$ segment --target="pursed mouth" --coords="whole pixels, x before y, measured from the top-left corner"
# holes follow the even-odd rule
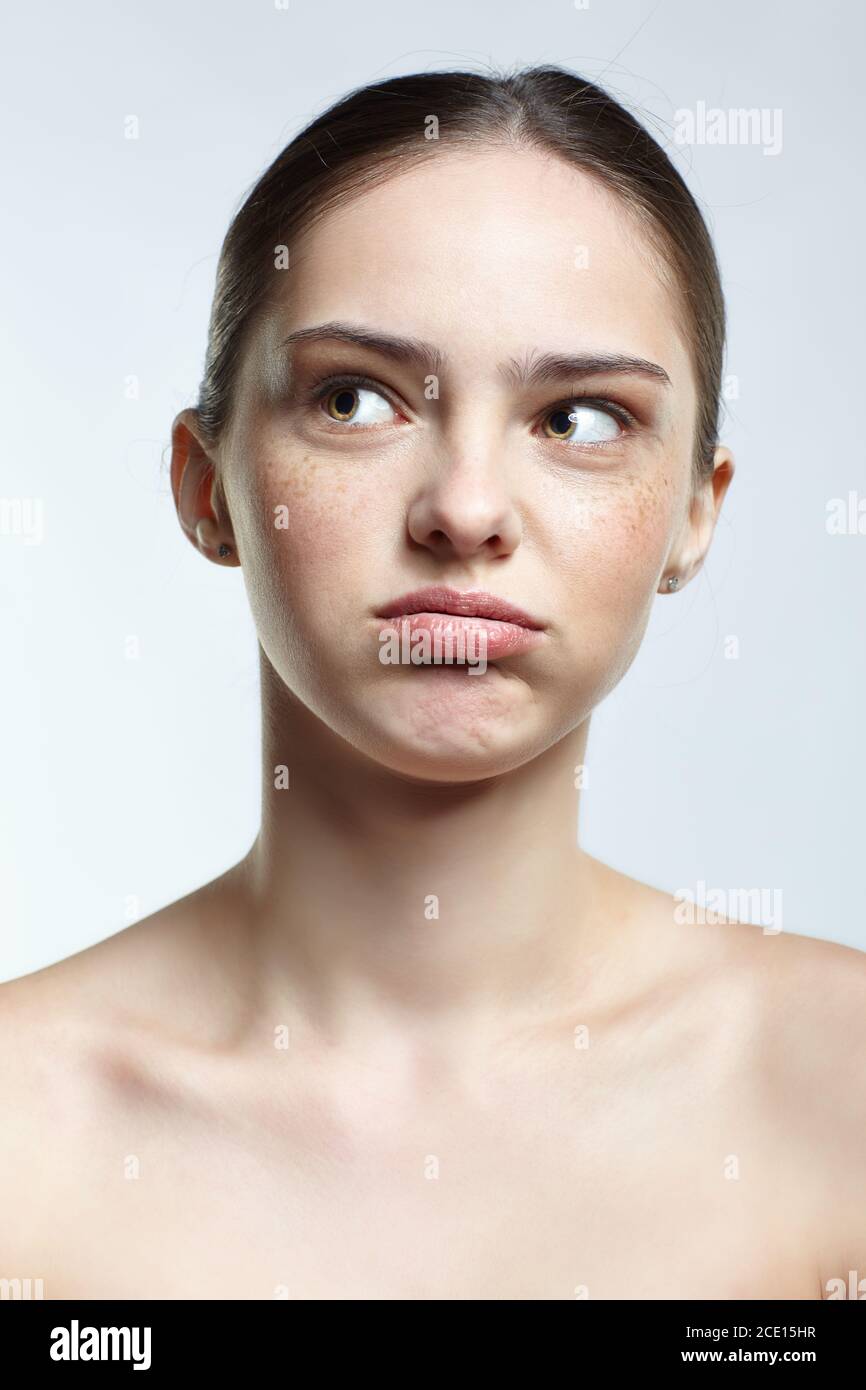
[[[433,586],[400,597],[377,610],[376,617],[397,619],[422,614],[445,619],[450,617],[466,620],[476,620],[480,623],[495,623],[537,631],[543,630],[544,624],[508,600],[483,591],[459,591],[440,586]]]

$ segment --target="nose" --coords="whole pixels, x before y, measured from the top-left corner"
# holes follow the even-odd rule
[[[455,557],[462,559],[477,557],[500,558],[512,553],[520,543],[522,532],[520,517],[510,493],[501,458],[482,457],[472,460],[466,453],[456,457],[452,454],[450,465],[435,468],[435,476],[425,483],[411,502],[407,519],[409,534],[414,542],[442,558]]]

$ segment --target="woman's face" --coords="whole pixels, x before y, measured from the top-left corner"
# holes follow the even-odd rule
[[[636,655],[662,575],[695,568],[700,532],[692,502],[691,465],[697,403],[689,352],[676,324],[676,307],[653,267],[650,247],[621,204],[592,179],[538,152],[502,150],[440,155],[328,213],[290,248],[290,267],[275,273],[276,292],[246,351],[237,382],[232,428],[220,445],[217,464],[261,646],[280,680],[331,729],[363,753],[404,776],[442,782],[493,776],[531,760],[580,723],[618,682]],[[489,661],[483,674],[466,665],[383,663],[381,633],[400,624],[379,615],[392,600],[431,585],[488,593],[521,608],[542,626],[528,648]],[[418,340],[439,356],[430,361],[323,333],[285,344],[288,335],[336,322],[378,337]],[[552,360],[563,357],[641,359],[648,368],[581,367]]]

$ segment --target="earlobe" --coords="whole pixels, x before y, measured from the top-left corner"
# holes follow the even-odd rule
[[[198,544],[197,531],[198,522],[211,513],[209,497],[202,497],[203,484],[206,484],[209,461],[195,433],[193,420],[194,412],[185,409],[176,417],[172,427],[171,484],[176,510],[181,527],[191,543]]]
[[[195,525],[195,533],[199,546],[206,551],[215,549],[219,543],[215,518],[209,516],[200,518]]]
[[[701,568],[710,545],[721,506],[734,472],[733,456],[728,448],[719,444],[714,451],[712,473],[708,473],[693,496],[684,535],[687,539],[682,546],[678,543],[675,553],[675,571],[662,577],[658,593],[674,592],[683,587]],[[682,534],[679,541],[685,540]]]
[[[234,554],[233,539],[228,523],[221,520],[214,510],[215,466],[196,429],[195,411],[183,410],[175,419],[172,430],[171,483],[179,523],[189,541],[202,553],[215,562],[225,560]]]
[[[712,482],[715,514],[717,516],[735,471],[735,464],[733,454],[727,447],[720,445],[715,448]]]

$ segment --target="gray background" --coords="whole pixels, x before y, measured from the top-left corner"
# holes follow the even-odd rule
[[[306,121],[353,86],[413,70],[556,62],[603,83],[670,143],[676,110],[705,106],[782,111],[782,150],[768,156],[761,144],[670,146],[709,220],[721,260],[730,318],[727,441],[739,466],[704,574],[679,595],[659,599],[638,661],[594,717],[580,834],[587,850],[669,892],[686,885],[783,891],[784,929],[864,947],[864,593],[866,534],[828,535],[827,502],[866,489],[862,431],[863,213],[862,91],[848,62],[864,52],[861,6],[629,0],[536,0],[530,5],[443,0],[384,4],[150,1],[147,5],[43,3],[7,18],[0,88],[3,122],[3,421],[1,497],[42,503],[43,540],[31,545],[12,521],[0,536],[0,595],[3,617],[0,978],[12,978],[91,944],[219,874],[247,851],[259,823],[259,724],[256,643],[240,571],[207,565],[179,533],[168,486],[167,447],[173,414],[196,398],[218,250],[230,217],[257,176]],[[123,138],[128,116],[139,118],[139,139]],[[727,637],[739,640],[739,659],[725,658]],[[128,659],[127,638],[138,639],[140,658]]]

